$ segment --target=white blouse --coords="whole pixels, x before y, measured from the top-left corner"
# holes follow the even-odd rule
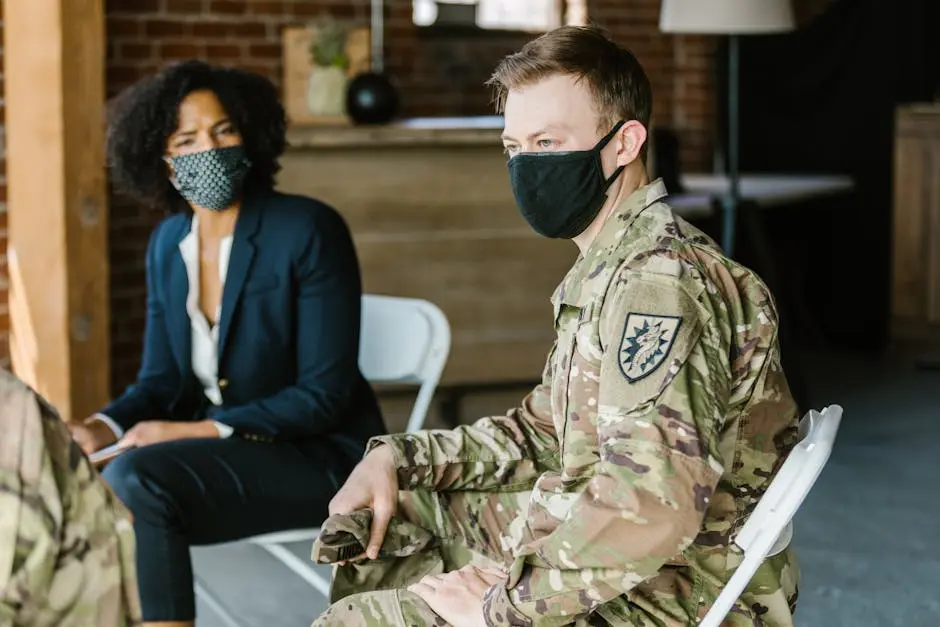
[[[199,304],[200,289],[199,232],[199,221],[197,215],[193,215],[191,222],[191,230],[179,244],[179,250],[186,268],[189,287],[186,303],[187,312],[191,325],[191,365],[193,373],[201,384],[208,400],[217,406],[222,405],[222,398],[218,380],[218,329],[221,312],[221,302],[216,313],[216,322],[211,327]],[[220,241],[218,255],[219,278],[224,289],[234,235],[229,235]],[[119,439],[123,434],[123,430],[112,418],[98,413],[97,418],[106,422]],[[225,438],[232,435],[233,429],[229,426],[215,421],[220,437]]]

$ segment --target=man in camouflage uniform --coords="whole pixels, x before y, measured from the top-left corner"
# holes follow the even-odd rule
[[[129,627],[142,624],[134,562],[134,537],[130,517],[71,438],[70,433],[51,406],[9,372],[0,370],[0,559],[0,626],[61,627]]]
[[[781,370],[775,306],[767,288],[755,274],[725,257],[711,240],[671,212],[662,181],[647,182],[643,149],[651,108],[650,84],[635,58],[596,29],[565,27],[542,36],[502,62],[493,79],[505,117],[505,139],[514,194],[525,218],[541,235],[574,239],[582,253],[552,297],[556,341],[547,359],[543,380],[514,411],[451,430],[385,436],[372,440],[367,455],[331,504],[331,515],[314,549],[315,560],[342,563],[335,571],[331,607],[314,625],[426,627],[432,625],[616,625],[673,626],[695,624],[707,611],[743,557],[731,542],[797,438],[798,411]],[[798,573],[789,548],[767,560],[726,620],[729,626],[792,626]],[[367,547],[366,559],[346,559]]]

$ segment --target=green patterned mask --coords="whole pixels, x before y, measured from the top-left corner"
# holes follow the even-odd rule
[[[168,161],[172,167],[174,174],[171,178],[171,182],[185,200],[195,205],[215,211],[225,210],[237,199],[251,165],[246,156],[243,144],[227,147],[215,148],[201,152],[169,157]]]

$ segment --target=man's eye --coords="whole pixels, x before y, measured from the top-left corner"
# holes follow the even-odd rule
[[[554,140],[548,139],[542,139],[538,141],[539,147],[546,150],[552,149],[555,145]]]
[[[504,153],[508,155],[512,155],[519,151],[518,146],[512,145],[510,146],[504,146]]]

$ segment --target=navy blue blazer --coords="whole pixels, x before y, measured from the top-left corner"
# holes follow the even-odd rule
[[[218,374],[223,403],[216,407],[209,402],[191,368],[191,325],[186,306],[189,284],[179,244],[190,231],[190,215],[178,214],[161,221],[151,236],[146,258],[147,314],[142,364],[135,384],[101,412],[126,429],[143,420],[198,420],[210,418],[233,427],[238,437],[298,441],[328,437],[358,459],[369,437],[386,432],[374,392],[358,368],[361,298],[361,282],[357,257],[346,223],[333,208],[310,198],[271,192],[244,199],[236,225],[221,305],[218,344]]]

